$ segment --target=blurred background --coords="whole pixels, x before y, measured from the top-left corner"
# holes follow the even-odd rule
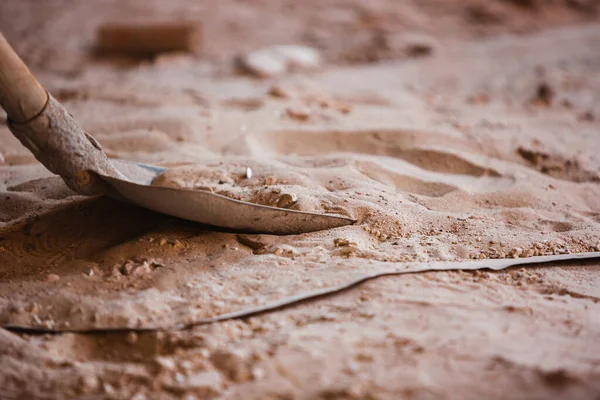
[[[30,67],[56,73],[77,74],[91,58],[98,57],[98,30],[106,23],[148,24],[178,21],[186,21],[199,27],[203,36],[194,43],[194,57],[220,62],[218,73],[237,72],[227,67],[241,54],[268,46],[284,44],[303,45],[316,49],[327,63],[343,64],[372,62],[427,54],[434,45],[456,40],[497,35],[503,33],[529,33],[546,28],[598,20],[598,0],[301,0],[168,0],[87,0],[3,0],[0,4],[0,29]]]

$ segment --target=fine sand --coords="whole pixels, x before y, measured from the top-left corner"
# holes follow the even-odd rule
[[[87,199],[75,194],[34,160],[4,125],[0,126],[0,196],[0,323],[66,331],[132,328],[113,332],[41,334],[0,329],[0,398],[165,398],[324,399],[549,398],[592,399],[600,397],[600,273],[598,261],[572,261],[562,265],[527,266],[497,272],[477,271],[428,272],[373,280],[344,292],[261,315],[178,330],[184,324],[351,282],[362,276],[401,267],[420,268],[427,263],[519,258],[600,251],[600,24],[585,24],[570,10],[549,6],[536,20],[558,26],[544,30],[520,21],[533,12],[513,3],[488,12],[516,17],[485,30],[472,21],[456,34],[450,12],[438,31],[422,30],[437,37],[428,56],[385,55],[381,64],[345,56],[355,47],[332,39],[323,46],[327,65],[320,71],[259,80],[224,72],[230,50],[220,52],[208,40],[206,59],[175,55],[134,64],[84,58],[81,49],[61,44],[56,51],[69,57],[44,63],[34,51],[26,57],[44,84],[103,146],[110,157],[171,167],[155,184],[206,190],[255,203],[355,218],[355,225],[307,234],[279,236],[230,231],[177,220],[105,198]],[[75,6],[53,25],[40,25],[51,46],[67,27],[81,24],[77,17],[92,12]],[[236,51],[271,43],[257,33],[239,44]],[[33,46],[31,36],[14,30],[15,48]],[[11,1],[10,15],[23,16],[29,4]],[[435,12],[406,4],[402,10],[435,17]],[[284,40],[297,38],[295,30],[280,26]],[[65,71],[67,65],[78,65],[79,72]],[[483,31],[490,37],[475,39]]]

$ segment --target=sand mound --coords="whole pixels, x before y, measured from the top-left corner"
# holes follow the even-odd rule
[[[171,170],[156,184],[208,190],[249,201],[307,211],[330,212],[357,218],[356,225],[309,234],[278,236],[232,232],[182,221],[107,199],[83,199],[37,165],[3,125],[0,129],[0,148],[5,158],[0,178],[0,320],[2,324],[58,329],[174,327],[307,293],[343,285],[370,274],[443,261],[513,259],[597,251],[600,239],[599,126],[589,115],[600,115],[595,95],[600,90],[597,46],[600,29],[593,26],[441,49],[432,57],[412,62],[327,70],[323,73],[256,82],[243,78],[217,80],[201,75],[188,63],[150,63],[117,72],[91,64],[79,78],[47,77],[77,119],[103,144],[109,156],[169,166]],[[433,396],[442,392],[422,372],[443,387],[470,387],[463,381],[475,369],[479,380],[494,379],[498,388],[535,389],[541,398],[558,385],[565,396],[598,393],[597,350],[599,288],[596,263],[572,269],[512,270],[504,275],[486,272],[429,274],[371,283],[339,298],[262,319],[235,321],[178,333],[118,333],[100,337],[70,334],[22,339],[1,330],[2,387],[17,388],[30,375],[38,392],[47,379],[55,392],[116,393],[128,398],[151,381],[177,395],[191,390],[206,396],[219,394],[228,386],[234,394],[270,392],[284,399],[314,383],[315,397],[372,396],[384,387],[387,393],[401,393],[413,383]],[[313,376],[324,368],[345,378]],[[393,373],[399,359],[411,366]],[[332,349],[351,348],[352,354]]]

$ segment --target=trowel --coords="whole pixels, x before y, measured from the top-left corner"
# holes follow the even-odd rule
[[[50,171],[60,176],[71,189],[80,194],[90,196],[107,195],[118,200],[132,203],[164,214],[205,224],[245,231],[276,234],[295,234],[334,228],[355,223],[353,219],[344,216],[306,212],[244,202],[207,191],[153,186],[153,179],[165,172],[166,168],[129,161],[109,160],[98,141],[86,132],[57,100],[39,83],[2,35],[0,33],[0,105],[7,113],[7,125],[16,138]]]

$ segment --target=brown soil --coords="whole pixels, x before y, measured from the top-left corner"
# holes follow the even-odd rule
[[[430,272],[373,280],[340,294],[257,316],[182,329],[179,325],[351,281],[363,275],[411,263],[566,254],[600,250],[600,120],[600,29],[594,1],[529,0],[328,1],[54,1],[4,0],[0,6],[0,28],[46,86],[101,143],[110,157],[171,166],[159,184],[201,189],[269,205],[352,216],[358,224],[322,232],[280,237],[234,232],[177,220],[104,198],[84,199],[48,172],[1,125],[0,206],[0,323],[53,329],[131,328],[108,332],[43,334],[0,329],[0,398],[78,398],[411,399],[455,398],[592,399],[600,396],[600,275],[597,261],[491,271]],[[202,55],[165,55],[151,59],[111,59],[94,52],[94,32],[99,23],[130,18],[202,20],[205,40]],[[234,65],[238,53],[275,44],[306,44],[322,49],[326,62],[321,71],[258,80],[239,74]],[[158,331],[140,332],[145,327],[167,327]]]

